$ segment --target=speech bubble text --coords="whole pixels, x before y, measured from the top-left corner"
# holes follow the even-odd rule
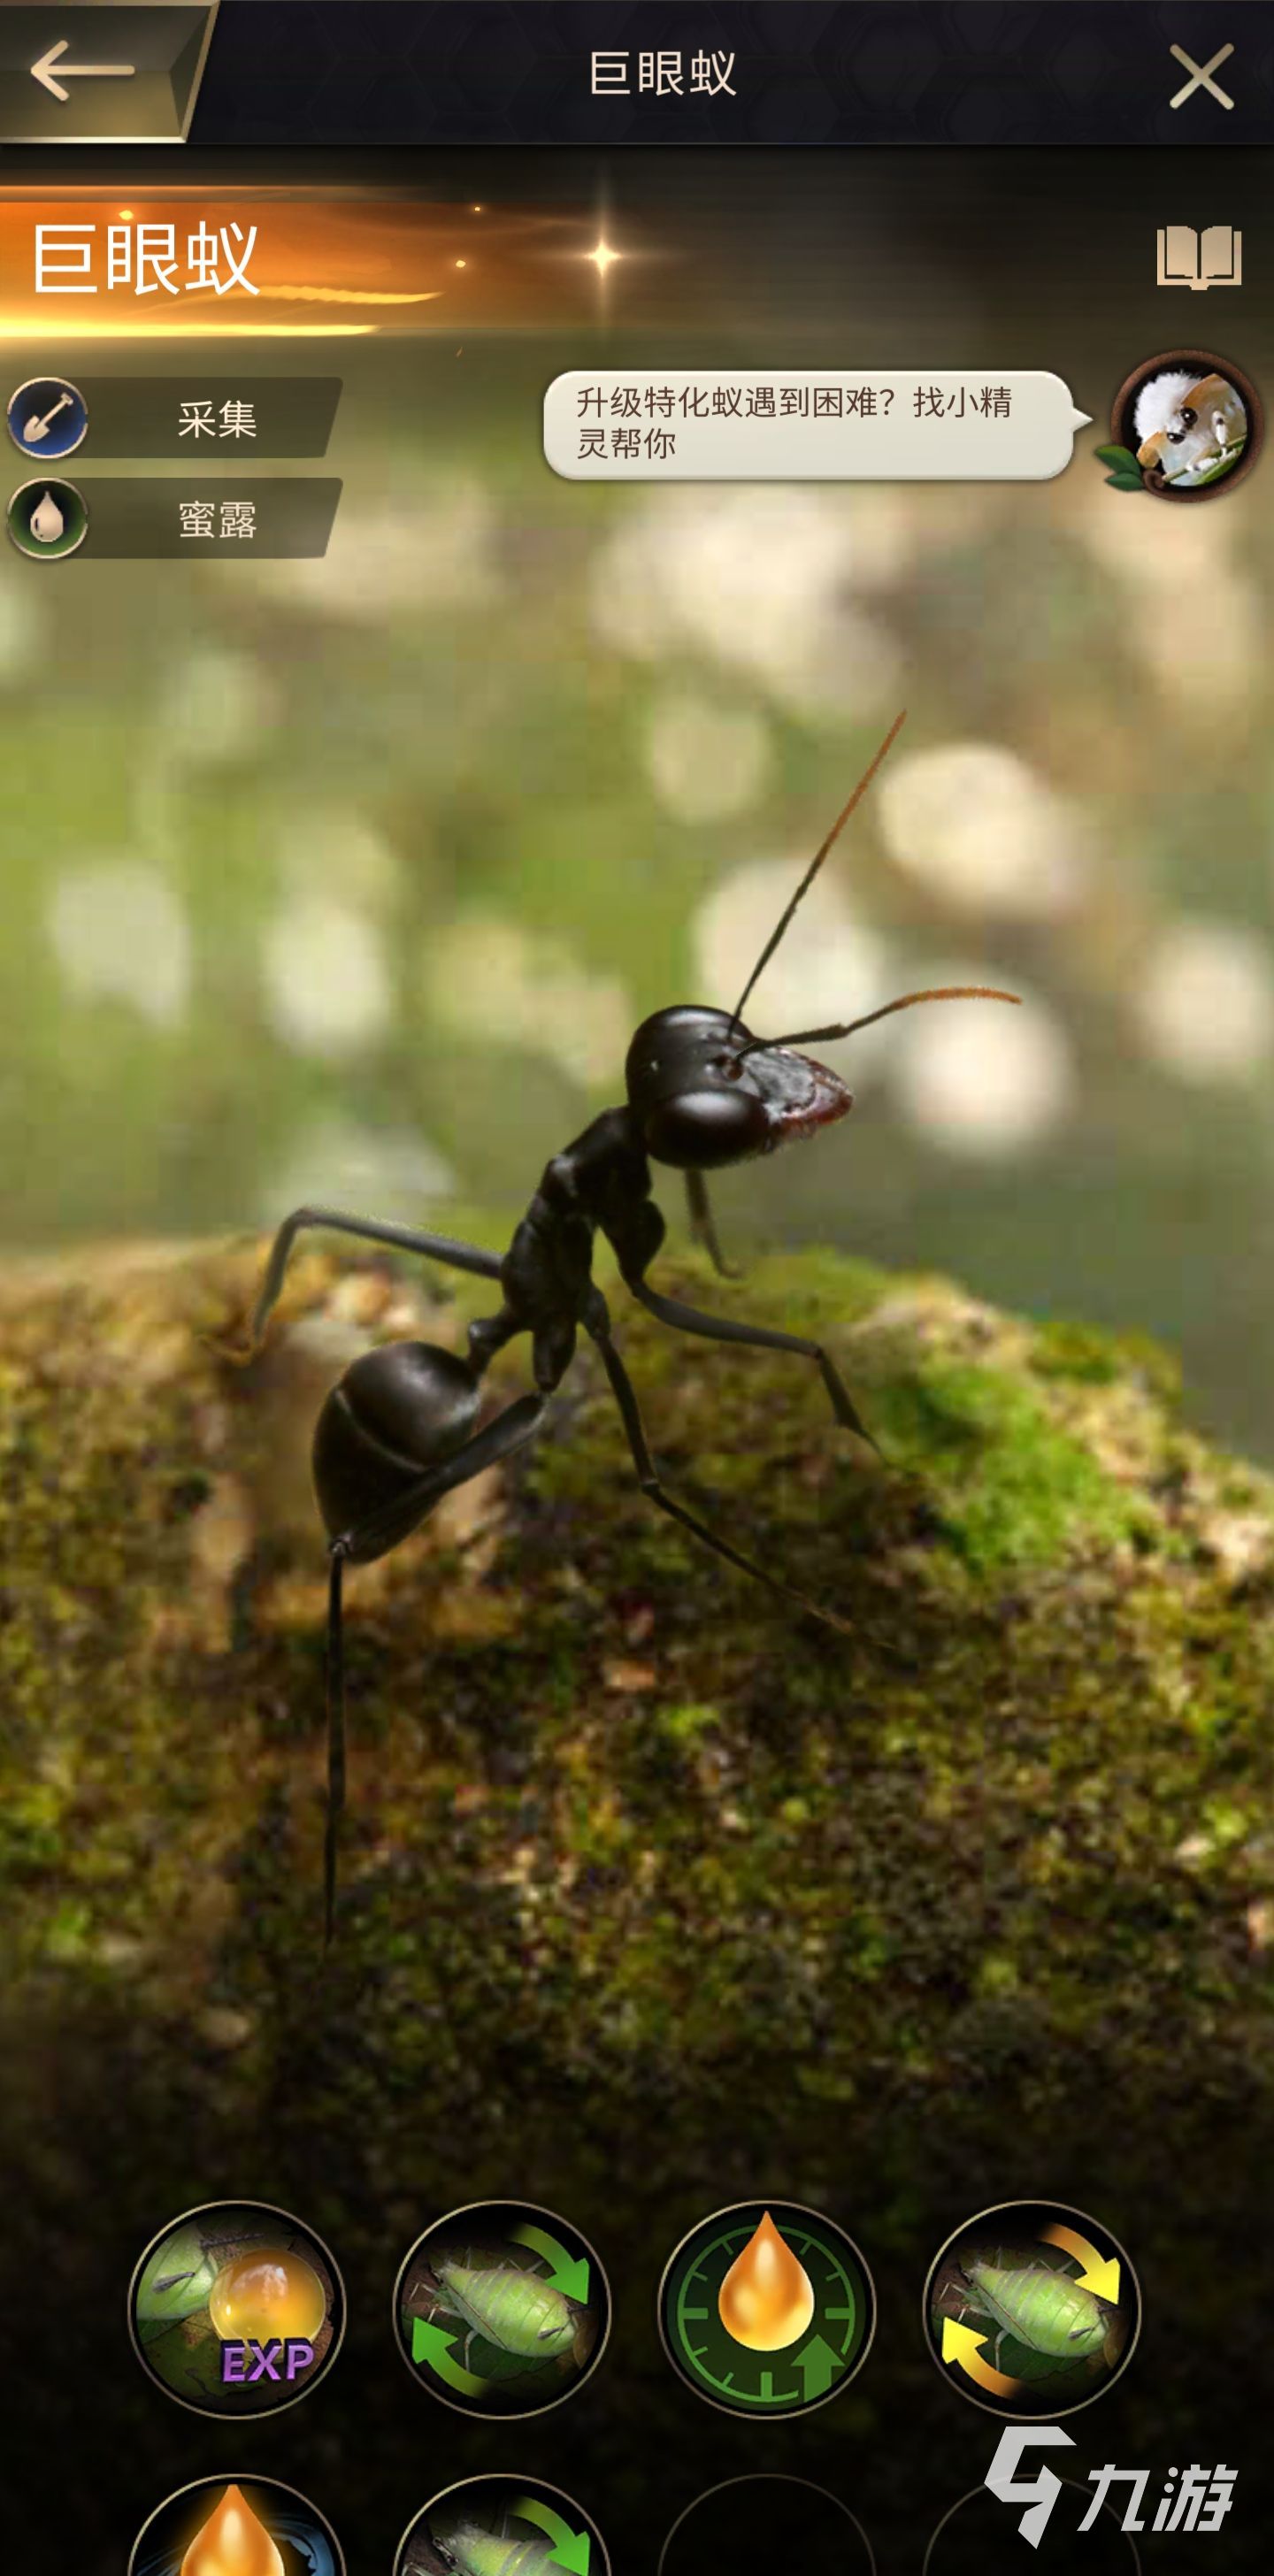
[[[1002,372],[642,370],[572,370],[555,377],[544,397],[544,454],[553,471],[566,479],[616,481],[1049,480],[1071,462],[1074,432],[1091,423],[1057,374],[1035,370]]]

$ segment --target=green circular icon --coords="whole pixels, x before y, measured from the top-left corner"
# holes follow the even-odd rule
[[[32,560],[58,559],[74,553],[84,542],[89,526],[88,506],[81,491],[73,483],[56,477],[39,477],[18,487],[7,506],[7,522],[10,539],[20,552]]]
[[[488,2202],[468,2206],[434,2222],[411,2248],[400,2269],[394,2295],[394,2321],[400,2348],[414,2375],[445,2404],[484,2417],[525,2417],[554,2408],[581,2387],[601,2360],[610,2328],[610,2292],[593,2246],[567,2222],[533,2204]]]
[[[865,2262],[852,2240],[826,2217],[799,2205],[779,2202],[741,2204],[717,2213],[685,2237],[666,2267],[660,2291],[660,2327],[666,2351],[678,2373],[708,2402],[745,2417],[795,2415],[826,2404],[846,2386],[865,2360],[875,2328],[875,2293]]]
[[[930,2268],[925,2290],[925,2316],[930,2348],[949,2383],[970,2402],[1012,2421],[1062,2417],[1094,2401],[1124,2372],[1137,2344],[1141,2319],[1140,2285],[1123,2245],[1098,2221],[1066,2204],[1023,2201],[1001,2204],[972,2218],[945,2241]]]
[[[541,2480],[503,2474],[463,2479],[438,2495],[418,2513],[402,2538],[394,2564],[394,2576],[564,2576],[610,2576],[610,2558],[597,2524],[569,2494]]]

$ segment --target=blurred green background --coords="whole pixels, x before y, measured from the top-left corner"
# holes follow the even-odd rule
[[[818,1237],[894,1264],[952,1269],[988,1298],[1151,1329],[1184,1351],[1195,1417],[1257,1455],[1274,1456],[1274,1162],[1270,806],[1272,532],[1268,462],[1230,496],[1177,508],[1109,490],[1093,456],[1120,363],[1069,380],[1095,421],[1056,483],[1004,486],[594,488],[555,480],[539,452],[542,390],[568,364],[685,362],[684,349],[612,331],[353,343],[330,460],[346,488],[325,562],[45,567],[0,561],[0,725],[4,762],[0,1132],[7,1248],[269,1225],[307,1194],[407,1218],[445,1200],[481,1205],[510,1227],[547,1158],[619,1091],[627,1035],[644,1012],[679,997],[731,1003],[786,894],[900,705],[910,718],[892,759],[753,1000],[753,1025],[776,1031],[868,1009],[911,984],[966,978],[1013,985],[1027,1003],[915,1012],[830,1053],[856,1090],[856,1116],[815,1143],[725,1178],[718,1199],[732,1246]],[[1004,363],[1042,363],[1036,325],[994,335]],[[750,326],[693,343],[704,364],[740,359]],[[785,363],[823,363],[827,336],[785,344]],[[958,319],[920,335],[945,364]]]

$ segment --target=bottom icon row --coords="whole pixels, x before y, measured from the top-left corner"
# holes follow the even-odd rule
[[[398,2547],[393,2576],[609,2576],[609,2556],[594,2522],[570,2497],[543,2482],[496,2476],[461,2481],[437,2496],[416,2515]],[[129,2561],[129,2576],[345,2576],[344,2556],[329,2523],[302,2496],[277,2481],[203,2479],[172,2496],[146,2523]],[[747,2576],[798,2562],[805,2576],[876,2576],[872,2549],[861,2526],[843,2503],[800,2478],[761,2475],[728,2481],[699,2498],[675,2523],[658,2560],[658,2576],[703,2576],[703,2569],[727,2565]],[[1074,2564],[1074,2514],[1058,2513],[1045,2534],[1038,2510],[1010,2525],[1004,2504],[984,2488],[967,2497],[941,2522],[924,2559],[924,2576],[1003,2576]],[[1101,2494],[1053,2480],[1054,2491],[1089,2505],[1083,2521],[1085,2576],[1138,2576],[1138,2554]],[[1008,2487],[1019,2502],[1042,2493],[1037,2486]]]
[[[303,2496],[274,2480],[215,2478],[197,2481],[168,2499],[145,2524],[129,2561],[129,2576],[346,2576],[342,2549],[329,2523]],[[516,2568],[518,2576],[609,2576],[609,2558],[595,2523],[569,2497],[542,2482],[505,2476],[468,2480],[441,2493],[416,2516],[399,2546],[393,2576],[496,2576]]]

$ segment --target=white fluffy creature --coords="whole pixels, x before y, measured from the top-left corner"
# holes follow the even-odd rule
[[[1133,412],[1138,462],[1143,468],[1159,467],[1170,483],[1187,486],[1208,480],[1235,461],[1247,436],[1247,416],[1242,400],[1233,386],[1221,375],[1169,369],[1152,378],[1140,389]]]

